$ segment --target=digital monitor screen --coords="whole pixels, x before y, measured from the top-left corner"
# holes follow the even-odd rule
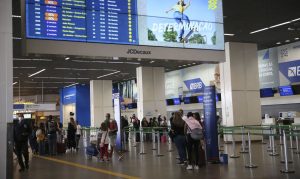
[[[300,94],[300,85],[292,85],[293,92],[295,95]]]
[[[166,104],[169,105],[174,105],[174,100],[172,99],[166,99]]]
[[[183,100],[184,104],[190,104],[191,103],[190,98],[191,97],[184,97]]]
[[[203,96],[198,96],[198,103],[203,103]]]
[[[187,48],[192,48],[224,50],[224,42],[222,0],[183,0],[180,4],[178,0],[26,0],[26,38],[72,41],[120,44],[156,46]]]
[[[293,90],[291,86],[280,86],[279,89],[280,96],[289,96],[294,95]]]
[[[32,117],[32,115],[30,114],[23,114],[25,120],[26,119],[31,119]]]
[[[129,103],[131,104],[128,104],[127,108],[128,106],[128,109],[136,109],[137,107],[137,103]]]
[[[264,89],[260,89],[260,96],[261,98],[268,97],[274,97],[274,92],[272,88],[262,88]]]
[[[180,98],[175,98],[173,99],[174,105],[180,105],[181,103],[181,102]]]

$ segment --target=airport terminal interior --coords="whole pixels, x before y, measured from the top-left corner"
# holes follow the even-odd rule
[[[159,179],[203,178],[216,179],[238,178],[247,179],[300,179],[300,13],[298,0],[273,1],[269,0],[95,0],[0,0],[0,179],[51,179],[56,178]]]

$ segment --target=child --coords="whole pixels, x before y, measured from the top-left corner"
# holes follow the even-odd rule
[[[109,161],[108,152],[109,139],[108,136],[108,126],[107,128],[106,123],[103,122],[101,125],[101,130],[102,136],[101,134],[100,149],[100,160],[103,161],[104,161],[104,156],[106,159],[106,161]]]

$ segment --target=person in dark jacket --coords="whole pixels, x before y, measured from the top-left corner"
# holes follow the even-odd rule
[[[180,158],[179,157],[180,162],[177,164],[184,165],[184,162],[187,161],[187,153],[186,155],[187,144],[185,134],[184,132],[185,122],[182,118],[180,112],[176,112],[174,115],[171,125],[171,132],[173,133],[174,139],[175,144]]]
[[[121,127],[122,131],[126,129],[125,128],[129,126],[128,120],[123,116],[121,116]],[[127,142],[128,140],[128,136],[129,136],[128,132],[125,132],[125,137],[124,135],[123,131],[121,135],[122,135],[122,141],[124,140],[124,136]]]
[[[74,117],[73,119],[71,116],[70,121],[68,125],[67,134],[68,145],[68,149],[69,149],[73,150],[72,149],[76,150],[76,134],[77,126],[75,122]]]
[[[135,131],[139,131],[140,127],[140,121],[135,115],[134,113],[131,119],[133,124],[133,126]],[[135,136],[136,135],[135,139],[137,141],[135,142],[140,142],[140,133],[136,132]]]
[[[19,116],[19,121],[15,121],[14,126],[14,138],[15,150],[20,167],[19,171],[22,172],[26,169],[29,169],[29,159],[28,144],[28,140],[32,132],[32,130],[31,123],[24,119],[24,117],[21,113]],[[25,162],[24,164],[23,158],[24,157]]]

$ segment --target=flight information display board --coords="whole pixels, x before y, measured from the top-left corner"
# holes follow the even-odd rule
[[[224,50],[223,14],[221,0],[118,0],[26,0],[26,38],[58,40],[106,43],[156,46],[187,48],[212,49]]]

